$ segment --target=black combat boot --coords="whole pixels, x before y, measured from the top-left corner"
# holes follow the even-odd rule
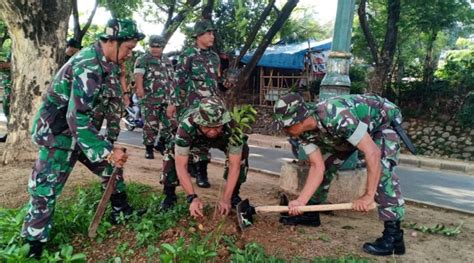
[[[301,215],[295,216],[291,216],[287,213],[281,213],[280,217],[279,222],[285,225],[301,225],[317,227],[320,226],[320,219],[319,212],[306,212]],[[280,205],[287,206],[288,206],[289,202],[288,198],[284,193],[280,194]]]
[[[238,181],[233,191],[231,198],[231,202],[232,208],[235,208],[242,200],[240,196],[239,196],[241,184]]]
[[[9,134],[6,134],[2,137],[0,137],[0,142],[2,143],[6,142],[8,135]]]
[[[202,188],[210,188],[211,186],[208,180],[208,176],[207,167],[209,162],[207,161],[201,161],[197,163],[199,171],[198,175],[197,173],[196,181],[197,185]]]
[[[166,145],[165,138],[160,137],[157,143],[154,147],[154,149],[160,153],[162,155],[164,155],[164,153]]]
[[[115,225],[119,223],[120,221],[121,216],[123,213],[123,217],[127,220],[131,217],[134,211],[134,210],[129,204],[127,200],[127,194],[124,192],[120,193],[116,193],[111,195],[110,199],[112,207],[112,211],[110,215],[110,222]],[[146,209],[139,209],[141,210],[137,210],[137,215],[139,216],[143,215],[146,211]]]
[[[146,145],[146,149],[145,156],[146,159],[154,159],[153,145]]]
[[[37,240],[33,241],[27,240],[26,242],[29,244],[30,248],[28,253],[28,257],[30,257],[39,260],[41,257],[43,250],[44,245],[45,243]]]
[[[177,200],[177,196],[175,192],[176,186],[166,186],[165,184],[164,188],[163,193],[164,191],[165,197],[164,199],[160,204],[159,212],[164,212],[169,209],[173,207],[176,204]]]
[[[382,237],[378,238],[375,242],[371,243],[365,243],[363,246],[363,250],[368,253],[374,255],[383,256],[396,254],[397,255],[401,255],[405,254],[405,248],[403,235],[403,231],[400,227],[400,221],[384,221],[384,229]]]
[[[320,226],[320,219],[319,212],[306,212],[301,215],[293,216],[285,215],[281,215],[279,221],[281,223],[285,225],[300,225],[316,227]]]
[[[199,168],[198,163],[193,163],[193,162],[191,159],[188,163],[188,171],[191,177],[196,178],[198,177],[199,172]]]

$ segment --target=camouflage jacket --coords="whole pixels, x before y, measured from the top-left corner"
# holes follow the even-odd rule
[[[80,148],[91,162],[100,162],[110,153],[113,147],[109,142],[103,139],[99,132],[100,127],[94,127],[92,117],[107,97],[120,91],[115,88],[120,86],[119,81],[120,67],[114,63],[107,61],[98,42],[94,45],[83,49],[79,53],[68,61],[57,73],[43,98],[43,102],[34,120],[32,130],[32,139],[36,144],[48,147],[54,147],[69,150]]]
[[[215,96],[219,96],[218,84],[220,65],[220,60],[218,55],[210,49],[205,50],[194,47],[190,47],[185,49],[179,58],[176,70],[176,86],[173,93],[171,94],[170,103],[187,108],[203,98]]]
[[[241,154],[246,138],[242,140],[242,144],[235,144],[231,143],[230,139],[233,133],[233,128],[236,124],[233,120],[223,126],[223,132],[217,137],[212,139],[205,136],[199,128],[199,125],[194,122],[194,113],[199,109],[195,108],[186,112],[180,122],[178,128],[175,138],[175,153],[179,155],[188,155],[191,148],[204,148],[202,149],[216,148],[221,150],[227,154]]]
[[[160,104],[168,101],[169,99],[171,90],[174,89],[175,83],[175,79],[173,67],[168,57],[163,54],[161,59],[155,58],[149,53],[145,53],[145,54],[137,58],[134,68],[134,73],[143,75],[145,95],[143,101],[147,103]]]
[[[311,116],[317,120],[317,129],[303,133],[299,138],[302,142],[302,146],[306,154],[310,154],[320,147],[322,153],[349,153],[353,152],[365,133],[373,134],[389,126],[392,120],[396,120],[401,124],[401,115],[400,110],[396,105],[385,99],[379,96],[359,95],[345,95],[328,99],[317,104],[311,103],[307,103]]]

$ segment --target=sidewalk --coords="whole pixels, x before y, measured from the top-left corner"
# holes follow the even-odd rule
[[[409,166],[422,168],[444,170],[463,173],[474,176],[474,162],[455,160],[436,159],[435,157],[417,156],[409,154],[400,154],[400,164],[404,166]],[[286,150],[291,151],[291,146],[285,137],[270,136],[266,135],[256,134],[250,134],[248,142],[251,145],[269,148],[273,148],[282,149]]]

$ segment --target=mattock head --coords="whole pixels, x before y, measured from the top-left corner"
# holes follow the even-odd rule
[[[256,212],[254,207],[250,204],[248,199],[246,199],[242,201],[236,206],[236,211],[238,223],[241,230],[243,231],[247,228],[251,226],[253,223],[253,216]]]

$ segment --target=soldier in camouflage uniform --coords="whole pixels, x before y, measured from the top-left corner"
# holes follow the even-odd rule
[[[28,184],[28,190],[30,197],[28,212],[25,218],[21,234],[30,245],[29,255],[39,259],[41,255],[44,243],[50,239],[50,234],[54,209],[57,197],[62,191],[68,177],[77,161],[82,163],[101,178],[105,187],[115,167],[122,167],[128,158],[126,154],[121,148],[116,148],[99,134],[100,127],[94,126],[93,117],[96,111],[104,109],[105,100],[112,85],[118,83],[119,69],[118,65],[130,57],[132,50],[136,45],[138,40],[143,39],[144,35],[138,32],[134,21],[123,19],[111,19],[107,24],[103,33],[95,44],[82,50],[65,64],[55,76],[49,88],[43,98],[43,102],[35,116],[32,128],[32,139],[39,147],[39,153]],[[128,203],[123,176],[119,169],[115,190],[111,197],[112,211],[111,217],[112,223],[117,223],[121,213],[126,217],[132,214],[133,210]]]
[[[136,59],[134,71],[137,95],[140,100],[140,104],[144,118],[143,137],[143,143],[146,147],[145,159],[154,159],[153,151],[157,135],[161,133],[156,147],[160,152],[164,152],[164,145],[172,138],[171,124],[170,120],[166,117],[167,101],[172,88],[175,84],[173,67],[168,57],[162,53],[166,42],[163,37],[156,35],[151,35],[149,43],[150,51]],[[159,126],[160,122],[162,127],[160,132]]]
[[[4,62],[0,64],[0,69],[5,72],[2,73],[4,73],[4,77],[1,83],[3,87],[3,98],[2,103],[4,115],[5,115],[7,119],[7,123],[8,123],[10,112],[11,98],[12,94],[11,85],[11,53],[10,51],[7,55],[6,62]],[[0,138],[0,142],[5,142],[8,134],[5,134],[4,136]]]
[[[193,38],[196,37],[195,46],[186,48],[182,53],[178,60],[176,71],[177,85],[175,89],[172,93],[170,105],[173,112],[178,108],[178,115],[182,114],[185,110],[198,105],[200,100],[204,98],[217,97],[222,98],[224,90],[220,90],[218,83],[221,79],[220,68],[220,58],[211,48],[214,43],[214,33],[216,29],[210,20],[202,20],[195,23]],[[196,152],[192,152],[193,161],[190,165],[190,169],[196,178],[197,184],[200,187],[209,188],[210,184],[207,177],[207,166],[209,162],[210,156],[209,150],[202,149]],[[208,155],[207,160],[198,161],[202,155]],[[228,84],[228,82],[224,82],[224,89],[231,88]],[[169,117],[172,113],[168,113]]]
[[[316,226],[320,225],[318,213],[301,213],[297,207],[309,204],[318,204],[326,200],[330,184],[343,160],[349,157],[354,151],[359,150],[364,154],[367,166],[367,184],[365,194],[353,201],[354,210],[367,212],[374,201],[378,204],[379,219],[383,221],[385,229],[382,236],[373,243],[365,243],[363,248],[367,253],[378,255],[404,254],[405,250],[403,238],[403,232],[400,228],[400,222],[405,216],[404,201],[402,197],[398,178],[394,171],[394,167],[398,164],[400,145],[399,135],[392,128],[401,123],[402,118],[400,110],[396,105],[385,99],[378,96],[360,95],[347,95],[330,98],[317,104],[305,103],[300,95],[290,93],[277,101],[274,107],[274,116],[276,123],[288,134],[293,137],[298,137],[302,143],[302,147],[309,158],[310,168],[306,183],[298,198],[289,203],[290,212],[291,217],[282,216],[280,221],[285,224],[303,224]]]
[[[234,128],[236,124],[231,118],[222,101],[216,98],[206,98],[201,101],[198,107],[189,109],[183,116],[179,124],[176,136],[171,144],[173,148],[168,148],[165,153],[163,164],[163,176],[161,182],[165,187],[165,191],[166,196],[161,206],[162,210],[169,209],[176,201],[175,187],[180,183],[187,195],[187,200],[190,205],[190,212],[192,216],[202,216],[202,205],[193,188],[189,173],[186,168],[190,152],[195,148],[201,148],[205,149],[216,148],[226,153],[227,157],[224,174],[224,178],[227,182],[225,186],[223,195],[219,203],[219,209],[222,214],[227,215],[231,207],[235,207],[241,200],[239,193],[241,184],[246,180],[248,168],[248,160],[249,150],[246,136],[237,136]]]

